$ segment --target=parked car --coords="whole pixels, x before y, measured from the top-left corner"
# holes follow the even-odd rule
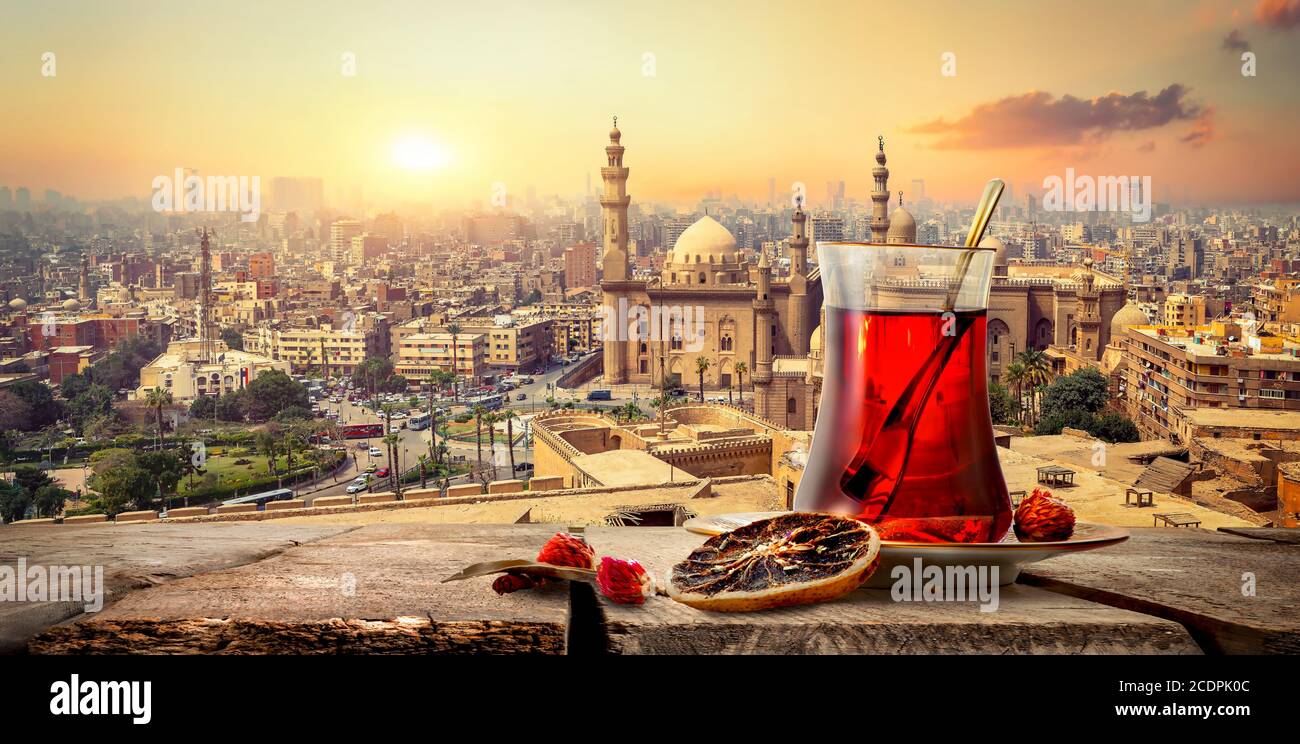
[[[365,473],[373,473],[377,471],[378,467],[375,463],[370,463],[365,469]]]
[[[527,399],[527,394],[522,392],[517,394],[515,399],[519,401],[523,401]]]
[[[346,493],[353,494],[367,490],[368,486],[365,482],[354,481],[348,485],[346,489]]]
[[[371,457],[383,457],[383,452],[380,448],[375,446],[371,446],[368,451],[368,455]]]
[[[385,478],[389,476],[389,467],[380,467],[374,473],[375,477],[380,478]]]

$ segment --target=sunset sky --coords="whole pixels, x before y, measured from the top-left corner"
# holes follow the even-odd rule
[[[1151,175],[1157,197],[1219,203],[1300,202],[1300,0],[1125,2],[740,2],[431,1],[93,2],[10,0],[0,32],[0,186],[57,189],[86,200],[149,195],[152,178],[186,166],[208,175],[242,175],[323,177],[328,197],[358,184],[372,205],[391,200],[436,200],[441,207],[489,200],[493,182],[504,182],[512,195],[580,193],[589,173],[597,184],[611,115],[618,114],[634,200],[690,204],[709,190],[766,200],[768,177],[775,177],[779,194],[803,180],[814,205],[825,197],[825,181],[844,179],[850,196],[866,200],[877,133],[885,135],[895,190],[923,177],[931,197],[973,202],[986,178],[1001,176],[1018,191],[1073,166],[1079,173]],[[413,139],[436,146],[433,170],[405,171],[393,160],[394,143]],[[1257,77],[1241,75],[1244,49],[1257,54]],[[44,52],[56,53],[57,76],[41,76]],[[956,77],[941,75],[944,52],[956,55]],[[342,74],[344,53],[356,54],[356,76]],[[653,54],[654,75],[646,75],[645,53]]]

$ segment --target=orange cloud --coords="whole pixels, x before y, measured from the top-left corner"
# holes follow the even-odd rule
[[[1188,99],[1188,89],[1180,84],[1171,84],[1153,97],[1143,90],[1130,94],[1113,93],[1085,100],[1068,94],[1056,99],[1047,92],[1035,91],[978,105],[969,113],[953,121],[947,121],[941,118],[912,127],[910,132],[939,136],[933,145],[936,149],[959,150],[1008,149],[1070,145],[1100,141],[1118,131],[1140,131],[1158,128],[1175,121],[1196,120],[1205,113],[1204,107]]]
[[[1264,26],[1281,29],[1290,29],[1300,25],[1300,0],[1259,0],[1254,11],[1254,16],[1257,23]]]

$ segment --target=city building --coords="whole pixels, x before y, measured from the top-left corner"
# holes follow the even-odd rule
[[[1293,338],[1262,331],[1252,334],[1236,320],[1223,320],[1196,327],[1152,325],[1127,326],[1122,361],[1115,371],[1120,403],[1144,437],[1186,443],[1190,428],[1189,413],[1207,409],[1253,409],[1263,411],[1300,411],[1300,344]]]
[[[487,333],[461,332],[454,337],[449,332],[435,333],[415,333],[404,335],[398,345],[395,371],[413,383],[421,383],[435,370],[454,373],[471,385],[481,384],[486,376],[490,374]]]

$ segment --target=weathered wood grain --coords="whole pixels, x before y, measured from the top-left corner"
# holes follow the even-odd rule
[[[587,595],[575,597],[575,634],[598,636],[598,641],[570,647],[575,651],[638,654],[1102,654],[1114,653],[1194,654],[1200,651],[1184,629],[1175,623],[1025,586],[1002,587],[996,612],[981,612],[978,604],[970,602],[895,602],[887,590],[860,589],[833,602],[752,613],[710,613],[676,603],[665,596],[654,596],[641,606],[616,605],[582,587],[575,589]],[[636,559],[648,567],[662,585],[673,566],[706,538],[673,528],[588,528],[585,534],[599,554]]]

